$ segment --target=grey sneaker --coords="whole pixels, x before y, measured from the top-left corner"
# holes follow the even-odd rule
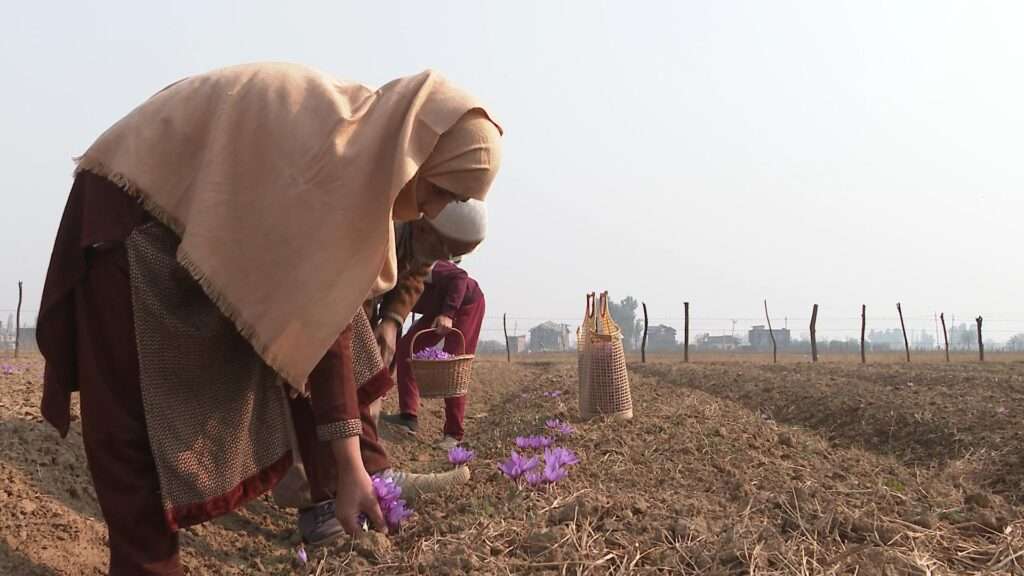
[[[299,511],[298,526],[304,543],[312,545],[320,544],[334,539],[344,534],[344,530],[335,515],[335,505],[334,500],[328,500]]]
[[[447,451],[461,444],[461,442],[455,438],[449,435],[445,435],[442,440],[437,443],[436,446],[441,449]]]
[[[379,420],[398,427],[405,432],[411,435],[415,435],[418,430],[418,421],[416,417],[403,414],[382,414]]]

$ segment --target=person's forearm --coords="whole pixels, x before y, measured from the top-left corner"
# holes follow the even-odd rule
[[[399,277],[398,283],[395,288],[384,296],[381,305],[381,318],[389,318],[402,325],[417,303],[425,290],[425,281],[430,273],[430,264],[419,264]]]
[[[360,472],[365,473],[365,468],[362,461],[358,436],[351,436],[351,437],[331,439],[330,443],[331,451],[334,458],[338,476],[347,476],[351,474]]]
[[[356,387],[352,363],[351,339],[352,334],[349,326],[332,345],[310,375],[309,379],[310,397],[318,438],[322,441],[358,436],[362,431],[359,413]]]

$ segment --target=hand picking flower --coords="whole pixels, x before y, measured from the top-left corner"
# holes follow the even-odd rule
[[[373,475],[372,483],[381,511],[385,518],[389,530],[397,531],[405,519],[412,515],[412,511],[408,509],[405,500],[401,499],[402,488],[389,476]],[[368,519],[361,513],[358,522],[365,527]]]

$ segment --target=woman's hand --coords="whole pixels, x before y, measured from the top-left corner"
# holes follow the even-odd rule
[[[334,455],[337,469],[337,482],[335,498],[335,514],[341,525],[349,535],[358,535],[362,530],[357,517],[363,513],[367,518],[371,527],[380,532],[387,533],[387,526],[379,505],[371,480],[362,463],[359,450],[359,437],[331,440],[331,448]]]
[[[448,334],[451,330],[453,325],[453,319],[444,315],[440,315],[435,318],[432,326],[439,334],[443,336]]]

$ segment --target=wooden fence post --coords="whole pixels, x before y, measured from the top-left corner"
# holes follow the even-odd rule
[[[771,325],[770,321],[770,317],[768,313],[767,302],[768,301],[764,300],[764,305],[768,327],[769,332],[772,344],[773,363],[777,363],[777,346],[775,337]]]
[[[688,363],[689,359],[689,335],[690,313],[690,306],[689,302],[684,302],[684,363]]]
[[[644,329],[642,337],[641,349],[642,359],[642,363],[646,363],[646,347],[648,331],[648,315],[646,303],[642,303],[642,305],[644,316]]]
[[[17,358],[19,354],[20,342],[20,315],[22,303],[23,287],[22,281],[18,281],[18,301],[16,314],[15,331],[15,358]]]
[[[810,323],[810,333],[812,357],[812,362],[816,363],[818,358],[817,358],[816,335],[816,321],[818,310],[818,303],[813,305],[812,315]]]
[[[982,327],[983,319],[981,315],[976,318],[977,326],[977,334],[979,350],[979,358],[980,362],[984,362],[984,346],[982,336]]]
[[[507,357],[507,361],[509,364],[511,360],[509,338],[507,332],[507,313],[503,313],[503,329],[505,337],[506,349]]]
[[[899,315],[903,337],[905,344],[906,356],[906,360],[909,364],[910,360],[910,355],[909,342],[907,336],[904,320],[900,302],[897,303],[897,308]]]
[[[948,364],[950,361],[949,349],[948,334],[944,317],[944,313],[940,313],[940,320],[941,322],[944,340],[945,354],[945,359]]]
[[[866,305],[862,304],[861,322],[860,348],[862,365],[866,363],[865,342],[866,318]]]

